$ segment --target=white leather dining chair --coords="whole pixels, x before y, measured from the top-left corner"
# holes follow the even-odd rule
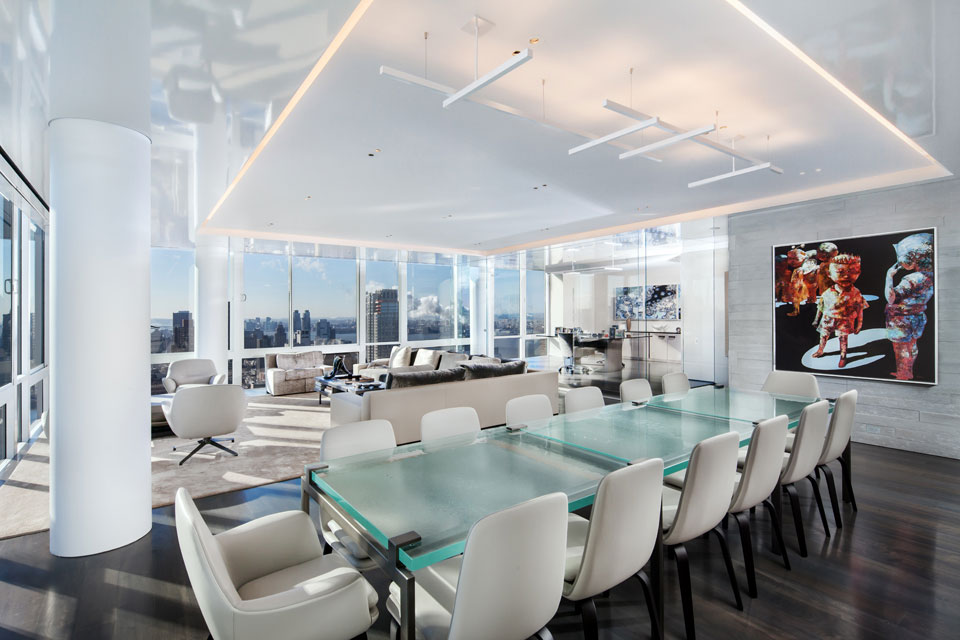
[[[686,374],[682,372],[673,372],[664,375],[662,379],[662,389],[664,395],[679,395],[684,394],[690,391],[690,385],[689,380]]]
[[[621,403],[634,402],[643,402],[649,400],[653,395],[649,381],[643,378],[636,378],[621,382],[619,389]]]
[[[388,449],[396,447],[395,433],[390,422],[384,418],[341,425],[328,430],[323,434],[320,451],[320,460],[326,462],[334,459]],[[334,519],[328,519],[321,508],[319,516],[321,534],[326,548],[332,549],[349,562],[352,566],[361,571],[366,571],[377,566],[375,562],[368,554],[359,536],[348,529],[343,529]]]
[[[564,413],[569,414],[588,410],[604,408],[605,404],[603,398],[602,392],[599,387],[589,386],[568,389],[564,396]]]
[[[823,450],[829,415],[829,403],[823,400],[806,406],[801,415],[791,452],[783,454],[786,460],[779,483],[787,493],[791,504],[801,558],[808,556],[796,483],[805,478],[810,482],[818,508],[826,536],[831,536],[817,480],[813,475]]]
[[[303,640],[316,637],[319,629],[325,639],[340,640],[363,637],[378,615],[376,590],[338,555],[324,555],[311,518],[302,511],[287,511],[266,516],[213,536],[186,489],[180,487],[175,498],[175,516],[177,536],[190,583],[211,636],[217,640],[252,640],[266,638],[273,640]]]
[[[505,640],[524,640],[533,636],[552,638],[545,628],[556,613],[563,591],[564,563],[567,529],[567,496],[562,493],[551,493],[484,517],[472,526],[467,536],[463,554],[415,571],[415,623],[419,637],[455,640],[494,638]],[[396,637],[400,608],[400,592],[397,584],[391,584],[386,608],[391,616],[391,639]]]
[[[824,474],[826,481],[834,515],[836,528],[842,528],[842,520],[839,500],[833,473],[828,464],[834,461],[839,461],[843,472],[846,462],[842,456],[850,440],[855,417],[858,394],[857,390],[850,390],[840,395],[835,403],[823,449],[816,468]],[[852,509],[857,512],[857,506],[852,487],[848,485],[847,489],[850,494]]]
[[[799,396],[810,398],[819,398],[820,394],[818,382],[815,376],[809,373],[786,371],[771,371],[765,381],[761,391],[776,394],[781,394]]]
[[[597,612],[593,598],[635,576],[640,580],[651,621],[652,638],[660,638],[659,623],[649,578],[643,570],[654,549],[660,517],[663,469],[663,460],[656,458],[636,463],[609,473],[601,480],[589,520],[572,513],[568,518],[566,566],[564,580],[564,597],[575,603],[581,615],[585,638],[598,637]]]
[[[695,628],[688,556],[684,544],[707,533],[713,533],[718,540],[738,610],[744,610],[724,531],[718,525],[724,520],[728,512],[736,480],[739,437],[737,432],[728,432],[700,441],[693,450],[688,465],[682,492],[668,486],[663,486],[663,544],[673,552],[677,566],[686,634],[687,640],[695,640]]]
[[[454,407],[427,412],[421,417],[421,441],[426,442],[437,439],[470,434],[479,434],[481,428],[478,414],[473,407]]]
[[[513,425],[551,418],[553,414],[553,409],[549,398],[543,394],[534,394],[513,398],[507,401],[505,406],[506,424]]]

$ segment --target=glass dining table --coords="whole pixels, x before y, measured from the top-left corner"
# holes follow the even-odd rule
[[[786,413],[794,427],[804,406],[817,400],[716,387],[700,387],[680,397],[658,396],[642,404],[622,403],[513,426],[485,429],[477,436],[462,436],[337,459],[306,467],[302,482],[301,508],[309,512],[311,499],[319,504],[322,518],[336,520],[400,587],[401,603],[400,638],[414,638],[414,571],[462,553],[470,527],[482,517],[538,496],[558,491],[567,494],[570,511],[592,504],[600,479],[607,473],[635,461],[656,457],[664,459],[666,475],[685,468],[694,447],[705,438],[736,430],[742,445],[749,442],[755,422]],[[651,577],[661,619],[663,610],[662,548],[659,542],[651,563]]]

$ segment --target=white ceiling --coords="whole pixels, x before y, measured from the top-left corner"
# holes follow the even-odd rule
[[[208,222],[205,231],[240,235],[311,238],[317,241],[484,252],[672,216],[720,214],[946,175],[948,171],[883,125],[725,0],[692,0],[682,3],[607,2],[601,12],[595,4],[573,1],[553,3],[376,0]],[[622,149],[608,144],[568,157],[567,149],[587,141],[572,130],[601,136],[633,122],[601,107],[604,98],[630,104],[630,67],[634,72],[632,107],[688,129],[713,124],[718,110],[721,142],[737,136],[737,148],[785,169],[783,175],[762,171],[691,190],[686,183],[731,170],[731,158],[689,141],[656,152],[662,164],[639,158],[617,160]],[[443,110],[441,94],[379,75],[381,64],[417,75],[424,74],[424,31],[430,33],[426,51],[428,79],[458,89],[473,80],[474,39],[459,29],[476,12],[497,25],[479,41],[481,75],[503,62],[535,36],[534,59],[480,92],[479,97],[508,105],[533,118],[516,117],[467,100]],[[622,140],[634,148],[667,135],[650,130]]]

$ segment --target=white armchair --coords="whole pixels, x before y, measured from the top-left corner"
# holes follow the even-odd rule
[[[180,488],[176,495],[176,528],[184,563],[200,608],[211,635],[215,639],[248,639],[295,640],[320,637],[346,640],[364,634],[377,618],[377,594],[365,579],[337,554],[325,554],[310,516],[300,511],[289,511],[266,516],[213,536],[186,489]]]
[[[240,385],[221,385],[186,386],[182,388],[170,399],[164,401],[161,408],[172,431],[180,438],[197,440],[198,444],[179,464],[183,464],[205,446],[209,445],[236,456],[236,452],[220,444],[221,440],[233,442],[234,438],[218,439],[214,437],[233,433],[243,420],[246,407],[246,396]]]
[[[174,393],[178,387],[188,384],[225,384],[227,379],[226,374],[218,374],[214,362],[208,359],[187,359],[170,363],[167,374],[162,381],[167,393]]]

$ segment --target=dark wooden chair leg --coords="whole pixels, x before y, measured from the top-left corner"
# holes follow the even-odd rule
[[[831,537],[830,529],[822,499],[822,496],[819,488],[819,484],[812,474],[807,478],[811,485],[823,528],[827,538]]]
[[[857,505],[852,485],[852,480],[848,480],[852,474],[847,462],[842,455],[842,457],[838,459],[840,463],[843,476],[848,479],[844,484],[844,490],[849,496],[851,505],[854,511],[858,511]]]
[[[672,547],[677,566],[686,635],[687,640],[695,640],[695,628],[692,595],[692,590],[689,566],[688,554],[685,548],[681,543]]]
[[[747,576],[748,594],[752,599],[758,596],[754,563],[751,533],[749,521],[749,516],[742,512],[734,515],[739,527],[742,550],[745,568]]]
[[[721,547],[721,551],[735,599],[735,606],[739,611],[743,611],[743,605],[739,586],[733,565],[726,538],[726,535],[720,527],[715,527],[712,531],[716,536]]]
[[[596,606],[593,598],[588,598],[575,604],[580,614],[582,623],[584,636],[586,640],[598,640],[599,633]]]
[[[784,564],[786,570],[791,570],[789,559],[786,548],[784,544],[781,525],[776,508],[770,499],[763,501],[763,505],[767,511],[772,522],[774,534],[778,544],[779,551],[782,557]],[[776,490],[779,491],[779,486]]]
[[[822,465],[822,470],[826,479],[827,486],[835,521],[835,525],[837,529],[842,528],[842,518],[839,500],[836,488],[835,479],[831,469],[826,465]]]
[[[653,592],[652,584],[649,577],[644,570],[640,570],[636,575],[641,584],[651,621],[651,636],[654,640],[658,640],[662,637],[660,629],[660,622],[655,603]]]
[[[784,486],[790,501],[793,514],[796,533],[798,541],[799,553],[802,558],[808,555],[803,527],[802,516],[797,489],[793,484]]]

